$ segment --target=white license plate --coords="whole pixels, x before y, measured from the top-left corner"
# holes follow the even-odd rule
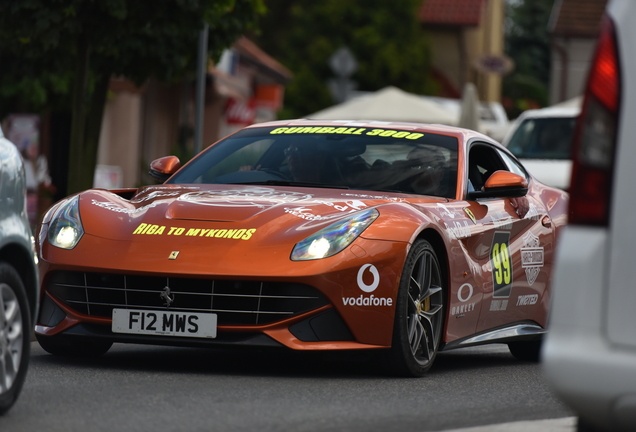
[[[217,315],[208,313],[194,313],[178,311],[146,310],[122,309],[113,309],[112,316],[112,332],[117,333],[174,336],[204,338],[216,338]]]

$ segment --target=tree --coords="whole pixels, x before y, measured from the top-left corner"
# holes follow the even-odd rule
[[[328,65],[329,57],[342,46],[348,47],[358,61],[358,69],[352,78],[357,82],[358,90],[374,91],[390,85],[415,93],[428,94],[432,92],[432,82],[428,76],[430,57],[428,42],[417,16],[422,0],[411,0],[396,2],[387,2],[383,0],[328,0],[314,1],[292,0],[268,0],[268,12],[259,21],[260,34],[254,36],[258,45],[294,72],[294,79],[286,88],[285,110],[278,115],[289,118],[302,117],[333,104],[326,82],[335,76]]]
[[[507,5],[507,22],[505,34],[505,52],[515,61],[515,70],[504,78],[503,85],[503,96],[508,101],[507,107],[510,117],[514,118],[522,111],[528,108],[546,106],[548,102],[548,94],[551,58],[550,53],[550,37],[548,31],[548,24],[554,0],[508,0]]]
[[[258,15],[264,12],[263,0],[22,0],[18,2],[1,2],[0,7],[0,51],[4,65],[10,62],[10,67],[0,75],[0,94],[14,100],[18,97],[27,105],[39,108],[54,105],[60,96],[72,112],[69,166],[68,194],[91,187],[96,161],[98,140],[109,81],[112,76],[122,76],[130,79],[139,85],[152,76],[165,81],[177,80],[195,71],[198,36],[206,21],[209,26],[209,54],[217,58],[223,49],[231,45],[247,27],[254,24]]]

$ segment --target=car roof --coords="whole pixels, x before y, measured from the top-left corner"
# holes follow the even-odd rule
[[[552,118],[572,118],[577,117],[580,113],[581,107],[578,99],[578,103],[568,104],[561,104],[544,108],[527,110],[521,113],[513,123],[501,143],[506,147],[522,122],[529,119]]]
[[[580,111],[580,106],[571,107],[565,106],[555,106],[538,109],[526,110],[519,116],[517,120],[524,120],[530,118],[539,118],[562,117],[575,117],[579,115]]]

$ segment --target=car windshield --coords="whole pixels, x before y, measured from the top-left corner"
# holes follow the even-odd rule
[[[458,140],[454,137],[442,135],[390,129],[374,129],[358,127],[266,127],[245,129],[221,141],[208,149],[168,180],[169,184],[197,183],[212,184],[262,184],[341,188],[409,193],[454,198],[457,181],[457,164]]]
[[[508,149],[518,158],[531,159],[570,159],[570,150],[576,117],[556,117],[552,118],[543,118],[527,119],[521,123],[513,135],[508,145]]]

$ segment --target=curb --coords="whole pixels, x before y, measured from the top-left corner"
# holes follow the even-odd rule
[[[514,422],[475,427],[446,430],[443,432],[535,432],[539,431],[544,432],[575,432],[576,428],[576,417],[567,417],[565,418]]]

